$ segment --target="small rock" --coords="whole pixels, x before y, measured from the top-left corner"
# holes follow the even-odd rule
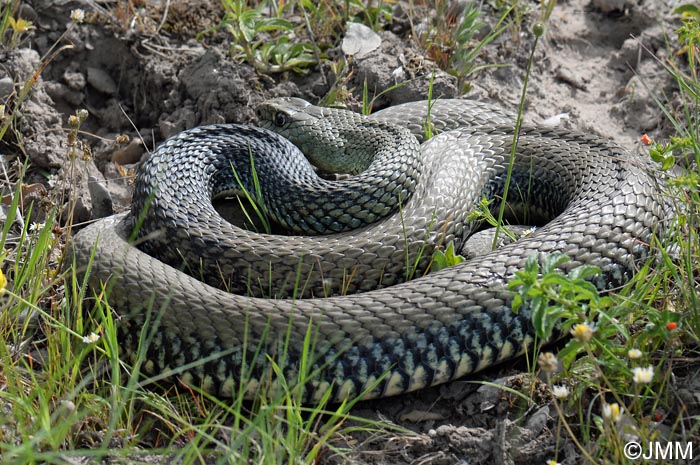
[[[91,218],[91,206],[86,205],[85,201],[82,197],[78,197],[75,202],[73,212],[73,223],[81,223],[89,221]],[[64,218],[68,218],[71,212],[70,207],[70,203],[68,202],[63,206],[62,217]]]
[[[47,93],[54,101],[58,101],[62,100],[74,107],[80,106],[83,101],[83,94],[79,91],[70,89],[68,86],[55,81],[49,81],[45,83],[45,88]]]
[[[439,413],[430,411],[420,410],[412,410],[409,412],[401,415],[400,420],[402,422],[410,422],[417,423],[415,422],[433,421],[444,420],[445,416]]]
[[[13,61],[13,64],[15,68],[15,78],[18,78],[20,82],[31,78],[35,72],[39,67],[41,63],[41,58],[37,50],[26,48],[16,50],[17,56]]]
[[[87,81],[92,87],[101,92],[109,95],[113,95],[117,93],[118,87],[112,78],[104,71],[98,68],[88,67],[87,70]]]
[[[543,126],[552,128],[561,125],[562,121],[570,118],[569,113],[561,113],[547,118],[540,123]]]
[[[165,120],[161,120],[158,124],[159,124],[159,128],[161,136],[166,139],[178,132],[178,126],[173,122]]]
[[[29,128],[26,132],[24,141],[26,154],[34,165],[44,168],[59,168],[65,161],[65,148],[63,144],[65,140],[62,132],[54,131],[50,129],[59,126],[61,121],[58,112],[48,105],[53,103],[43,87],[36,87],[31,94],[31,98],[23,103],[23,122]]]
[[[437,68],[434,63],[422,56],[418,50],[406,49],[400,38],[386,31],[381,34],[381,45],[379,49],[355,61],[355,73],[353,80],[360,88],[366,84],[369,89],[386,89],[400,80],[396,78],[404,78],[400,86],[394,88],[378,97],[374,104],[378,107],[390,106],[410,101],[423,100],[428,93],[428,89],[432,86],[433,95],[438,95],[442,98],[453,98],[458,94],[457,87],[457,78]],[[399,68],[397,73],[393,74]]]
[[[559,68],[556,73],[556,78],[561,81],[577,89],[586,91],[587,89],[586,85],[580,77],[576,75],[571,71],[565,68]]]
[[[480,411],[485,412],[490,410],[497,406],[497,405],[501,400],[503,390],[498,386],[504,384],[505,378],[497,379],[491,384],[484,384],[477,389]]]
[[[106,187],[96,178],[91,175],[88,179],[88,189],[90,193],[93,219],[103,218],[114,214],[113,202],[110,194]]]
[[[19,208],[16,208],[14,215],[10,215],[11,209],[10,211],[10,206],[0,202],[0,223],[5,224],[9,216],[13,216],[13,220],[12,224],[18,227],[20,230],[24,228],[24,222]]]
[[[85,77],[81,72],[75,71],[66,70],[63,75],[63,79],[66,84],[72,89],[77,90],[82,90],[86,85],[86,81]]]
[[[622,46],[616,54],[616,58],[619,65],[627,66],[628,65],[635,69],[636,69],[643,56],[641,43],[636,38],[630,38],[625,40]]]
[[[488,450],[491,448],[494,440],[494,431],[483,428],[470,428],[463,426],[441,425],[434,429],[435,433],[430,437],[437,438],[442,437],[448,440],[450,446],[466,449],[465,452],[469,451]]]
[[[36,22],[38,18],[38,15],[34,9],[29,5],[22,3],[20,7],[18,16],[23,19],[34,22]]]
[[[14,90],[14,84],[13,79],[8,76],[4,76],[0,81],[0,100],[5,101],[11,95]]]
[[[530,416],[526,422],[525,426],[534,436],[538,436],[545,428],[548,422],[551,418],[549,408],[548,406],[544,406],[538,410]]]
[[[362,24],[353,22],[348,25],[345,37],[343,39],[341,49],[346,56],[353,56],[357,58],[363,58],[381,46],[381,37],[370,28]]]
[[[137,163],[140,159],[145,150],[143,142],[140,138],[133,138],[127,146],[115,151],[112,157],[112,161],[120,165],[124,165]]]

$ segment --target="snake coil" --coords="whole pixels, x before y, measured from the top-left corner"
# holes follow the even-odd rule
[[[351,154],[364,142],[383,156],[396,153],[409,174],[399,174],[396,159],[382,158],[353,178],[335,183],[320,179],[300,152],[285,138],[263,129],[233,125],[219,125],[190,129],[164,142],[141,169],[131,214],[102,219],[76,235],[72,244],[78,269],[86,270],[95,251],[87,278],[94,289],[107,282],[109,301],[126,318],[120,331],[123,351],[136,358],[143,331],[151,335],[142,368],[148,373],[175,373],[184,382],[224,397],[243,392],[249,398],[268,384],[269,355],[279,361],[285,378],[293,384],[300,368],[304,339],[311,334],[310,366],[314,373],[305,386],[306,401],[315,402],[330,390],[330,400],[393,395],[452,380],[522,353],[534,339],[527,306],[514,314],[507,282],[532,254],[561,252],[571,257],[567,270],[585,263],[601,267],[603,274],[595,284],[603,291],[630,280],[668,214],[651,169],[616,146],[592,136],[559,129],[526,126],[520,133],[508,200],[514,216],[549,220],[541,228],[519,241],[459,265],[423,276],[433,251],[453,242],[458,250],[476,227],[467,218],[484,197],[497,202],[503,190],[513,132],[511,115],[491,105],[463,100],[436,101],[430,106],[431,122],[440,134],[419,146],[408,131],[420,137],[429,108],[427,102],[404,104],[378,112],[369,119],[314,107],[295,99],[278,99],[260,108],[262,123],[293,138],[300,147],[315,150],[323,139],[351,134],[340,148]],[[238,183],[254,189],[256,172],[268,193],[269,213],[305,232],[341,231],[331,235],[287,236],[254,233],[228,224],[211,206],[212,196],[236,190]],[[289,177],[262,181],[282,170],[293,172]],[[184,267],[207,280],[210,285],[178,270]],[[138,248],[130,240],[136,225],[139,230]],[[389,127],[389,136],[372,134]],[[296,298],[266,299],[270,294]],[[233,294],[209,285],[227,286]],[[348,163],[346,171],[360,171]]]

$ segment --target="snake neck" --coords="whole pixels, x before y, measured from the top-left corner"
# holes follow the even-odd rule
[[[358,174],[368,170],[385,172],[389,169],[410,169],[422,169],[418,166],[420,146],[417,137],[409,130],[389,122],[374,120],[362,115],[345,110],[313,106],[304,100],[293,98],[278,98],[267,101],[257,109],[261,126],[280,134],[294,143],[319,170],[329,173]]]

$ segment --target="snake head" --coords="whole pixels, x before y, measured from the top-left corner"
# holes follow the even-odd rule
[[[334,110],[315,106],[300,98],[285,97],[267,100],[258,106],[256,110],[260,126],[284,136],[296,145],[316,167],[322,171],[330,173],[347,172],[336,160],[338,154],[343,154],[342,146],[345,141],[337,137],[337,131],[327,118]]]
[[[299,124],[306,124],[323,116],[321,108],[313,106],[308,102],[302,99],[293,97],[284,97],[282,98],[276,98],[265,101],[256,108],[256,113],[259,119],[260,126],[277,132],[281,132],[286,129],[290,129]]]
[[[298,147],[312,164],[324,173],[347,174],[357,174],[365,170],[371,163],[377,151],[377,141],[388,139],[395,140],[391,135],[386,136],[386,123],[368,122],[365,117],[347,110],[319,107],[301,99],[288,97],[271,99],[258,106],[256,110],[260,126],[284,136]],[[415,139],[407,130],[405,136]]]

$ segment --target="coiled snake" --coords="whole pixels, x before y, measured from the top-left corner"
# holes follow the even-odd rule
[[[381,161],[366,160],[367,170],[345,180],[326,181],[318,177],[301,153],[287,139],[263,129],[233,125],[215,125],[188,130],[164,142],[140,169],[131,214],[103,219],[77,234],[72,243],[77,267],[85,271],[94,251],[88,279],[94,289],[108,282],[110,304],[128,318],[121,326],[122,349],[134,358],[143,333],[152,337],[142,360],[145,373],[163,373],[173,369],[182,381],[223,397],[242,392],[249,398],[267,385],[271,358],[277,360],[288,383],[294,383],[303,364],[313,371],[304,388],[307,402],[317,401],[330,389],[330,400],[393,395],[452,380],[522,353],[534,339],[527,305],[514,314],[507,282],[532,254],[561,252],[570,256],[569,269],[584,263],[601,267],[600,289],[625,283],[648,253],[650,241],[667,214],[649,167],[613,145],[592,136],[558,129],[524,127],[520,134],[508,201],[513,218],[548,222],[531,235],[471,261],[423,276],[433,251],[453,242],[458,250],[476,227],[467,218],[483,197],[496,201],[503,191],[513,129],[510,115],[490,105],[464,100],[439,100],[430,107],[431,121],[441,133],[419,147],[409,130],[420,137],[429,108],[426,102],[404,104],[378,112],[369,119],[307,105],[297,99],[279,99],[262,106],[259,112],[264,124],[293,138],[301,147],[314,149],[324,142],[338,143],[340,165],[369,146]],[[305,236],[262,235],[230,225],[213,210],[210,197],[233,191],[242,184],[250,192],[267,191],[260,203],[271,215],[303,232],[345,231],[327,235]],[[289,178],[266,180],[276,170],[292,169]],[[178,268],[234,291],[230,293],[195,279]],[[305,338],[311,342],[310,354],[302,365]],[[137,228],[139,249],[128,240]],[[397,152],[399,161],[381,157]],[[359,171],[351,162],[343,170]],[[319,132],[305,132],[314,124]],[[399,164],[408,170],[398,175]]]

